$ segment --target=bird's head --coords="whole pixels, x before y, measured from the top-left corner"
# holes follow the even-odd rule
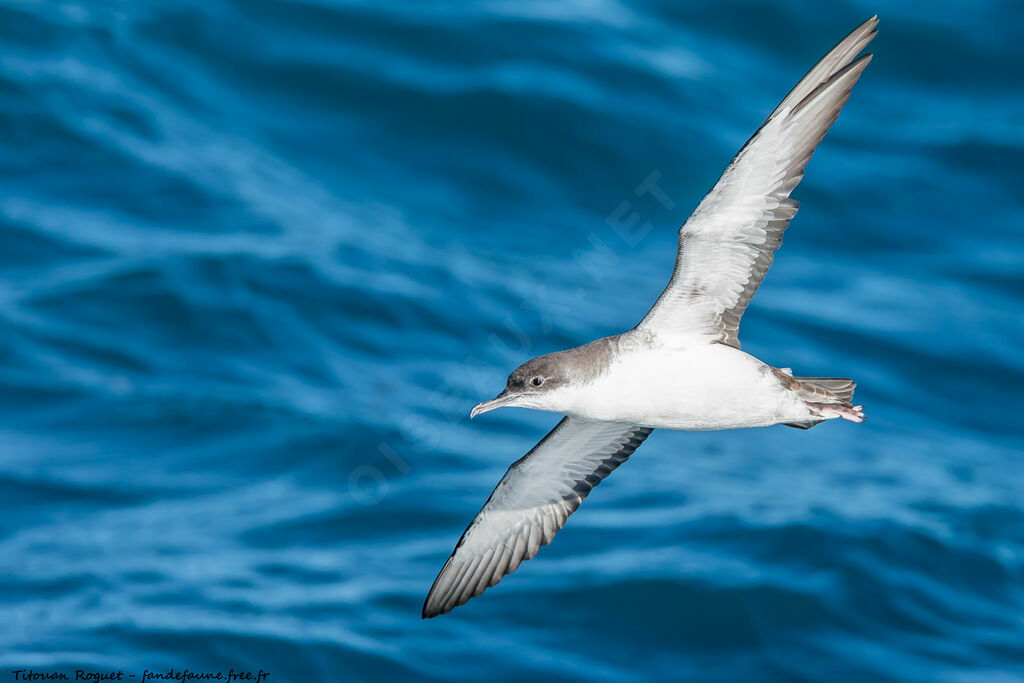
[[[559,397],[569,385],[569,374],[567,365],[562,357],[565,352],[559,352],[537,357],[521,365],[508,376],[505,389],[494,398],[478,404],[471,410],[470,417],[505,406],[521,407],[561,412]]]

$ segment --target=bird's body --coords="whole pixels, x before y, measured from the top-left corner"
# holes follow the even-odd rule
[[[671,338],[665,339],[644,330],[632,330],[623,334],[596,341],[608,351],[602,356],[609,362],[591,377],[555,392],[559,412],[579,419],[628,423],[646,427],[679,430],[714,430],[765,426],[781,423],[798,423],[821,420],[792,387],[788,375],[733,347],[721,344],[693,343]],[[580,353],[576,348],[563,353]]]
[[[790,195],[802,179],[807,162],[838,115],[872,56],[856,57],[874,37],[877,18],[871,18],[839,43],[806,74],[738,153],[719,180],[680,229],[676,265],[669,284],[641,322],[628,332],[532,359],[513,371],[500,395],[474,407],[471,416],[507,405],[561,413],[566,417],[528,453],[512,465],[465,532],[431,587],[422,613],[425,618],[444,613],[494,585],[550,541],[591,490],[633,453],[655,428],[678,430],[715,430],[783,424],[804,429],[834,417],[862,423],[861,407],[851,404],[855,384],[851,379],[794,377],[790,370],[775,368],[740,350],[739,321],[773,260],[783,234],[799,205]]]

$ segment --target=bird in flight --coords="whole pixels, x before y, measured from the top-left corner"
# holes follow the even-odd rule
[[[877,17],[872,17],[841,41],[806,74],[741,149],[680,230],[675,268],[669,283],[643,320],[630,331],[529,360],[510,374],[503,392],[471,409],[471,417],[507,405],[560,413],[566,416],[530,452],[512,464],[459,541],[431,587],[421,614],[425,619],[446,613],[496,584],[553,539],[590,491],[631,455],[655,429],[716,430],[781,424],[806,429],[834,417],[862,423],[862,406],[852,404],[855,382],[849,379],[795,377],[789,369],[773,367],[740,350],[739,321],[767,271],[799,203],[790,196],[803,177],[806,164],[843,107],[872,55],[857,56],[876,35]]]

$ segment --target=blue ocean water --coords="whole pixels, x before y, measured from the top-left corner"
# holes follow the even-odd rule
[[[1024,320],[1024,42],[1024,10],[1011,3],[691,3],[609,0],[447,2],[224,0],[0,1],[0,653],[0,672],[189,671],[266,670],[273,681],[382,680],[1024,680]],[[421,622],[419,608],[436,572],[502,473],[556,422],[557,416],[505,409],[468,422],[469,407],[501,389],[506,373],[523,360],[633,326],[668,281],[677,228],[746,138],[802,74],[839,38],[877,11],[882,19],[874,60],[796,193],[803,207],[743,323],[744,349],[799,374],[855,377],[869,422],[708,433],[659,432],[595,492],[540,557],[452,614]],[[665,196],[634,191],[654,181]]]

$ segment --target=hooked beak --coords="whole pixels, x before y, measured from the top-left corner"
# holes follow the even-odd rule
[[[471,419],[478,415],[495,409],[503,406],[512,404],[520,395],[514,394],[505,389],[493,399],[479,403],[472,408],[470,415]]]

